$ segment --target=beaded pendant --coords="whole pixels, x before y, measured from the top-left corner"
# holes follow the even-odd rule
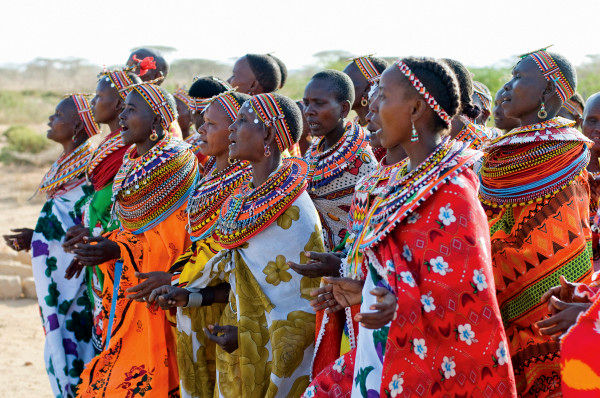
[[[242,184],[249,182],[252,172],[248,162],[244,161],[234,163],[218,173],[214,166],[215,162],[215,158],[211,156],[206,165],[208,171],[203,179],[199,181],[194,192],[189,199],[187,208],[188,218],[188,229],[194,240],[203,239],[211,235],[214,231],[221,207],[223,203],[232,193],[236,188]]]
[[[280,166],[260,187],[252,188],[250,182],[245,183],[238,187],[224,203],[220,215],[216,232],[221,245],[226,248],[232,248],[240,245],[269,226],[273,222],[291,205],[300,194],[306,190],[307,182],[308,165],[305,161],[295,158],[285,158]]]

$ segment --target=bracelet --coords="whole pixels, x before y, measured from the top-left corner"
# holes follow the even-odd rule
[[[203,297],[202,293],[198,292],[190,292],[190,293],[188,297],[188,301],[187,305],[184,306],[184,308],[195,307],[199,307],[202,305]]]

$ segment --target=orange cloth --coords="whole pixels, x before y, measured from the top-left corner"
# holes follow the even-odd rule
[[[152,229],[138,235],[125,231],[113,231],[105,236],[119,244],[123,263],[123,270],[120,283],[111,339],[108,346],[86,366],[78,392],[79,397],[128,397],[140,396],[165,397],[178,396],[179,384],[176,355],[175,338],[171,327],[165,316],[165,311],[148,309],[145,303],[130,300],[125,297],[127,289],[140,283],[134,272],[167,271],[175,261],[191,244],[186,228],[187,218],[185,212],[187,201],[167,218]],[[103,291],[103,305],[105,312],[110,310],[113,292],[115,262],[111,261],[100,266],[106,276]],[[108,328],[108,313],[104,318],[104,341]]]

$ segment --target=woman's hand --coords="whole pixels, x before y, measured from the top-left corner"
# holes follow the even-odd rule
[[[554,296],[549,299],[549,304],[552,308],[550,312],[554,314],[548,318],[537,322],[536,325],[538,328],[541,335],[553,336],[553,338],[557,340],[576,322],[578,315],[590,308],[591,303],[570,303],[562,301]]]
[[[148,304],[151,305],[157,303],[161,309],[166,310],[176,307],[183,307],[188,304],[190,292],[185,289],[168,285],[163,285],[153,290],[147,300]]]
[[[27,228],[21,228],[17,229],[11,229],[14,234],[6,235],[2,236],[9,247],[15,251],[30,250],[33,232],[33,229]]]
[[[341,260],[338,256],[332,253],[306,252],[304,253],[309,259],[308,264],[299,264],[292,262],[288,262],[289,267],[299,274],[307,277],[316,278],[314,277],[332,276],[337,277],[339,275]]]
[[[355,321],[360,322],[363,327],[370,329],[378,329],[384,326],[393,319],[396,308],[396,296],[388,290],[382,287],[377,287],[369,293],[377,297],[377,303],[370,306],[369,309],[375,312],[364,313],[360,313],[355,316]]]
[[[364,281],[347,278],[338,278],[326,277],[322,279],[326,285],[311,292],[311,296],[316,297],[310,304],[316,311],[324,309],[329,313],[334,312],[353,305],[360,304],[362,299],[362,290]]]
[[[70,264],[67,268],[65,272],[65,279],[69,280],[73,278],[74,277],[78,278],[85,267],[84,265],[80,263],[77,259],[73,259]]]
[[[555,297],[565,302],[571,302],[575,301],[574,293],[579,283],[572,283],[567,281],[563,275],[559,276],[560,285],[551,288],[541,297],[540,301],[543,303],[549,301],[551,297]]]
[[[208,325],[208,328],[204,328],[204,332],[208,338],[218,344],[222,349],[231,354],[238,348],[238,327],[228,325],[222,326],[216,325]]]
[[[144,279],[144,281],[135,286],[127,289],[126,292],[130,293],[126,298],[140,302],[147,301],[148,298],[153,291],[155,289],[165,285],[170,286],[172,275],[167,272],[155,271],[157,272],[151,272],[145,273],[135,272],[135,276],[140,280]]]
[[[117,243],[103,237],[98,237],[94,238],[84,237],[83,242],[76,245],[73,251],[76,255],[75,259],[83,266],[93,266],[101,264],[108,261],[120,258],[120,249]]]
[[[63,249],[68,253],[72,253],[76,245],[80,243],[84,243],[83,237],[90,237],[89,229],[80,224],[71,227],[66,231],[65,241],[62,245]]]

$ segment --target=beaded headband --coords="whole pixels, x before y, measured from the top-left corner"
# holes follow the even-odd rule
[[[274,96],[270,93],[264,93],[253,96],[247,103],[249,103],[251,107],[250,112],[254,111],[265,125],[269,127],[273,127],[275,131],[275,136],[278,148],[281,152],[290,147],[293,143],[285,117],[281,108]],[[257,118],[253,122],[258,123]]]
[[[427,91],[425,87],[417,77],[403,61],[399,60],[395,62],[395,63],[401,72],[407,77],[409,81],[414,87],[423,97],[427,103],[434,111],[446,124],[450,126],[451,118],[441,106],[437,102],[433,96]]]
[[[371,59],[371,55],[366,55],[368,56],[363,56],[355,58],[352,60],[358,68],[361,73],[365,78],[365,79],[371,83],[373,83],[373,80],[380,76],[381,73],[376,68]]]
[[[583,114],[583,109],[581,108],[581,104],[571,99],[567,100],[569,101],[564,102],[563,107],[565,109],[572,114],[577,117],[581,118]]]
[[[84,128],[89,138],[95,135],[100,133],[100,129],[98,125],[95,121],[92,114],[91,105],[88,99],[88,94],[72,94],[70,96],[74,102],[78,113],[79,118],[81,119],[84,124]]]
[[[115,88],[124,101],[128,92],[123,90],[125,88],[134,84],[133,80],[129,77],[128,73],[132,72],[133,68],[127,68],[112,70],[112,71],[105,68],[97,77],[101,80],[103,79],[109,83],[110,83],[111,87]]]
[[[484,108],[491,111],[491,107],[492,99],[491,94],[488,88],[482,83],[478,81],[473,81],[474,94],[476,94],[480,100]]]
[[[195,113],[202,113],[210,103],[212,99],[210,98],[204,98],[190,97],[189,106],[191,111]]]
[[[189,109],[190,107],[191,101],[191,97],[189,96],[187,91],[183,88],[179,88],[173,93],[173,97],[178,99],[188,106]]]
[[[135,84],[122,89],[124,90],[135,91],[139,93],[150,107],[154,113],[161,117],[161,125],[164,131],[168,131],[170,126],[177,116],[175,110],[171,109],[165,97],[158,86],[154,84],[154,82],[161,79],[157,79],[151,82],[144,82]]]
[[[211,103],[213,102],[217,102],[224,108],[226,112],[228,117],[234,122],[241,107],[241,106],[238,102],[231,94],[232,91],[227,91],[216,96],[211,99]]]
[[[563,102],[564,103],[570,99],[574,93],[574,90],[564,76],[562,72],[552,57],[545,49],[543,49],[527,54],[521,58],[529,56],[534,60],[546,80],[554,83],[556,91]]]

